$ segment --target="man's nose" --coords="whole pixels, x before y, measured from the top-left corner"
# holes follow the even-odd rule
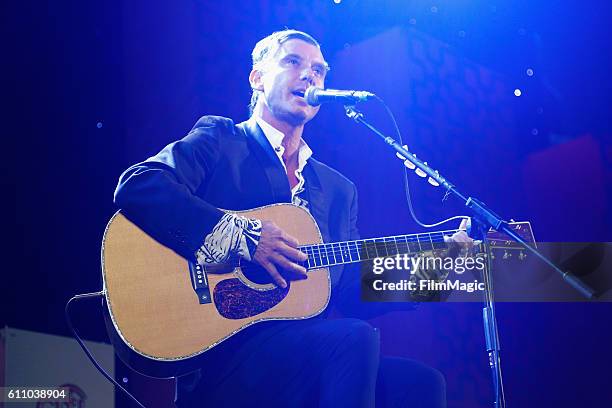
[[[315,85],[315,74],[312,68],[308,67],[305,67],[301,72],[300,79],[302,80],[306,80],[311,85]]]

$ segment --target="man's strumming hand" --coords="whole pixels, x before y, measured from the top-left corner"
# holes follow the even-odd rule
[[[305,261],[308,258],[306,254],[297,249],[298,241],[293,237],[285,233],[275,224],[269,221],[262,221],[261,235],[254,256],[253,260],[263,267],[269,274],[277,285],[284,288],[288,286],[285,277],[294,280],[307,279],[306,268],[296,263]]]

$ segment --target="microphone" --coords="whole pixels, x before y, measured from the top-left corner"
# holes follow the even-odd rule
[[[317,106],[323,103],[330,102],[339,102],[347,104],[353,104],[357,102],[365,101],[375,96],[373,93],[364,91],[344,90],[325,89],[311,86],[305,91],[304,98],[309,105],[313,106]]]

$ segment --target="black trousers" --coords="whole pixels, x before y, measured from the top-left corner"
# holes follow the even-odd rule
[[[177,385],[177,407],[250,407],[254,406],[277,407],[425,407],[437,408],[446,406],[445,381],[441,373],[434,369],[412,360],[379,356],[379,332],[365,321],[356,319],[342,319],[332,320],[316,318],[307,320],[260,323],[241,332],[205,353],[201,371],[196,375],[179,379]]]

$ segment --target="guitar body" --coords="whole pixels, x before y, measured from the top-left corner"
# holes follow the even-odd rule
[[[329,302],[331,287],[328,267],[309,271],[308,280],[288,281],[288,287],[284,289],[274,285],[263,269],[248,263],[243,267],[231,268],[214,267],[206,270],[211,298],[211,303],[201,303],[193,286],[188,261],[156,241],[119,212],[109,222],[104,235],[102,250],[102,272],[107,306],[106,323],[117,353],[127,365],[145,374],[162,378],[184,374],[197,368],[197,358],[203,353],[244,328],[261,321],[279,319],[305,319],[321,313]],[[300,245],[317,244],[322,242],[321,234],[312,216],[302,208],[288,204],[277,204],[239,213],[246,217],[273,221],[283,230],[298,239]]]
[[[130,367],[146,375],[161,378],[179,376],[198,369],[199,358],[205,358],[205,352],[240,331],[255,323],[268,320],[306,319],[321,313],[330,302],[331,282],[328,266],[356,262],[404,253],[413,255],[446,247],[443,232],[437,232],[323,244],[316,221],[305,209],[289,204],[276,204],[238,213],[246,217],[272,221],[284,231],[297,239],[301,250],[308,255],[308,279],[288,282],[288,287],[283,289],[273,284],[267,272],[254,263],[244,262],[237,268],[223,264],[206,266],[204,275],[194,264],[195,259],[187,260],[153,239],[119,212],[110,220],[104,235],[102,249],[102,271],[106,305],[105,322],[112,342],[119,357]],[[504,257],[510,257],[513,242],[491,230],[486,236],[491,248],[504,249]],[[534,242],[530,223],[510,223],[515,232],[528,242]],[[426,275],[426,279],[441,280]]]

